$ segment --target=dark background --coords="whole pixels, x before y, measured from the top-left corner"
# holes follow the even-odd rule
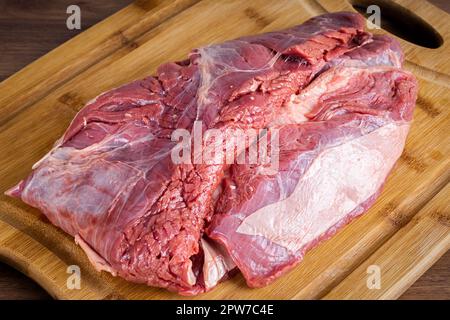
[[[22,68],[66,41],[129,4],[132,0],[95,0],[85,1],[63,0],[0,0],[0,82]],[[404,293],[401,299],[450,299],[450,252],[448,252],[410,288]],[[0,299],[52,299],[49,295],[34,282],[9,266],[0,262]],[[80,5],[81,11],[81,30],[67,30],[66,25],[66,8],[72,4]],[[450,13],[450,0],[433,0],[432,2]]]

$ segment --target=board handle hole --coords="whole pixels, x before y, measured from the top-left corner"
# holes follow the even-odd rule
[[[420,46],[433,49],[438,48],[443,44],[443,38],[433,27],[421,18],[409,10],[391,1],[383,0],[349,0],[352,7],[368,19],[373,13],[373,11],[367,12],[367,8],[372,5],[377,5],[380,9],[381,28],[407,41]]]

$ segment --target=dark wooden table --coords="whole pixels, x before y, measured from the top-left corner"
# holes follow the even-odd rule
[[[132,2],[131,0],[95,0],[85,1],[63,0],[0,0],[0,82],[25,66],[64,42]],[[411,287],[404,293],[401,299],[450,299],[450,252],[448,252]],[[0,299],[47,299],[51,298],[46,292],[30,279],[5,264],[0,263]],[[66,8],[73,3],[80,6],[82,13],[82,29],[78,31],[71,31],[66,28]],[[442,0],[434,0],[433,2],[445,10],[450,11],[450,1]]]

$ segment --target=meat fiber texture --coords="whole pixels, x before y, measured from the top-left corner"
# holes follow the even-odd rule
[[[186,295],[194,295],[211,289],[237,267],[252,287],[263,287],[300,262],[307,251],[367,210],[379,195],[384,182],[403,149],[415,103],[417,87],[415,77],[400,68],[403,58],[398,42],[388,36],[374,36],[363,30],[364,20],[358,14],[342,12],[319,16],[290,29],[242,38],[193,50],[185,61],[161,65],[155,75],[106,92],[87,104],[76,116],[63,136],[46,156],[33,166],[32,173],[7,193],[41,210],[53,224],[75,237],[95,267],[131,281],[165,288]],[[201,130],[216,129],[223,132],[231,128],[246,129],[276,129],[279,134],[279,169],[262,175],[265,164],[207,164],[197,160],[190,164],[173,163],[171,152],[178,144],[170,138],[176,128],[192,131],[196,120],[202,123]],[[199,157],[192,150],[191,159]]]

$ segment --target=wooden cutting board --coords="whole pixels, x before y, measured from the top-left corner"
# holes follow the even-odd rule
[[[180,297],[164,290],[130,283],[105,273],[97,273],[91,266],[81,249],[75,245],[72,238],[49,223],[39,211],[3,195],[4,191],[29,174],[32,165],[42,157],[62,134],[75,114],[88,100],[109,89],[153,73],[160,63],[183,59],[192,48],[251,34],[275,30],[299,24],[311,17],[328,11],[355,10],[351,5],[362,6],[369,1],[298,0],[281,0],[275,1],[255,0],[239,1],[191,0],[159,1],[138,1],[47,54],[0,84],[0,192],[0,258],[34,279],[54,297],[62,299],[175,299]],[[334,237],[307,254],[303,262],[291,272],[264,289],[249,289],[240,275],[220,285],[211,292],[198,297],[204,299],[230,299],[397,298],[450,247],[450,214],[449,210],[450,142],[448,135],[450,124],[450,58],[450,16],[425,1],[400,0],[393,4],[371,0],[381,7],[381,19],[401,16],[404,25],[397,25],[391,21],[382,20],[382,25],[398,34],[407,30],[410,38],[432,48],[423,47],[400,39],[407,60],[405,66],[419,78],[420,90],[412,126],[405,149],[380,198],[367,214],[352,223]],[[81,289],[68,289],[68,266],[79,266],[81,273]],[[375,267],[380,273],[380,288],[369,289],[367,283]],[[418,20],[428,22],[418,28]]]

